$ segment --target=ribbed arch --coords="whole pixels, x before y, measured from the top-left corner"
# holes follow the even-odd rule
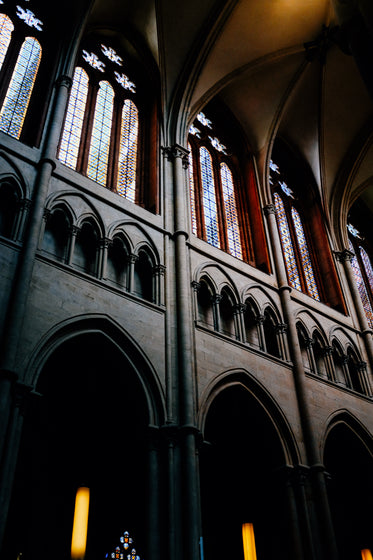
[[[30,37],[26,37],[19,53],[18,57],[2,108],[0,112],[0,130],[18,139],[20,135],[38,70],[41,58],[41,46],[37,39]]]

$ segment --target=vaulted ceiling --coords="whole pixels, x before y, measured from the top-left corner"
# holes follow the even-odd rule
[[[163,141],[184,143],[189,124],[200,110],[217,95],[226,103],[240,124],[257,159],[259,178],[265,188],[268,163],[272,143],[278,134],[295,148],[304,158],[313,174],[328,220],[346,220],[347,209],[360,194],[373,211],[373,99],[369,94],[358,69],[354,57],[342,51],[333,39],[333,31],[340,23],[335,8],[342,0],[139,0],[135,2],[111,0],[95,0],[90,16],[90,25],[131,29],[159,69],[164,120]],[[350,0],[343,0],[343,7],[349,4]]]

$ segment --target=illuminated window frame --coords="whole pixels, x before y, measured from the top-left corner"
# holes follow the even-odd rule
[[[203,113],[199,114],[190,129],[188,145],[189,153],[189,184],[192,230],[193,234],[222,250],[241,260],[249,260],[248,244],[243,225],[242,202],[240,195],[240,184],[237,168],[227,150],[226,146],[219,140],[211,122]]]
[[[311,240],[308,234],[303,217],[303,209],[295,193],[285,180],[276,162],[270,161],[270,182],[272,186],[272,190],[273,198],[276,209],[276,215],[279,232],[289,284],[292,287],[308,295],[317,301],[321,301],[321,296],[320,283],[318,279],[318,273],[313,256]]]
[[[138,202],[138,174],[140,123],[139,111],[136,102],[136,86],[124,72],[123,60],[112,47],[95,42],[92,49],[87,47],[81,49],[75,72],[58,153],[58,157],[63,164],[87,176],[102,186],[133,202]]]
[[[11,15],[7,14],[5,9],[1,10],[0,19],[0,80],[1,84],[0,93],[0,130],[13,138],[20,139],[23,131],[24,125],[35,84],[39,71],[42,53],[42,46],[38,37],[41,33],[43,24],[30,9],[24,9],[19,6],[10,6]]]
[[[369,327],[373,329],[373,271],[372,260],[370,256],[370,249],[362,233],[355,227],[351,224],[348,224],[349,249],[354,255],[351,260],[351,264],[357,287],[362,303]]]

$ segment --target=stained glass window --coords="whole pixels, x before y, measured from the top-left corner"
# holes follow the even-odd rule
[[[74,169],[76,168],[80,142],[84,118],[88,92],[88,75],[82,68],[77,67],[74,73],[74,77],[68,106],[66,116],[65,123],[58,155],[61,162]]]
[[[10,42],[12,33],[14,29],[13,23],[8,16],[4,14],[0,14],[0,68],[1,70]]]
[[[370,328],[373,328],[373,312],[372,305],[370,299],[360,266],[356,255],[351,259],[351,264],[355,279],[357,287]],[[349,239],[349,247],[351,252],[354,252],[354,247]]]
[[[137,201],[138,156],[139,142],[139,110],[132,98],[136,92],[136,86],[125,73],[118,74],[118,67],[125,65],[125,61],[111,46],[98,43],[80,51],[81,64],[76,67],[58,154],[60,161],[69,167],[87,175],[91,179],[133,202]]]
[[[226,122],[220,130],[215,122],[200,112],[189,129],[188,149],[189,153],[189,184],[192,232],[215,247],[221,249],[242,260],[249,260],[250,249],[249,244],[249,223],[245,221],[250,212],[245,196],[238,204],[240,170],[239,166],[240,160],[234,153],[233,145],[229,142],[233,135],[231,129],[228,136],[225,128]],[[224,144],[222,140],[224,133]]]
[[[193,159],[191,146],[192,145],[188,144],[189,156],[189,187],[191,207],[192,233],[197,236],[197,220],[196,212],[195,189],[194,174],[193,163]]]
[[[211,156],[209,152],[205,147],[200,147],[200,164],[203,202],[205,226],[207,241],[212,245],[216,247],[220,247],[219,230],[219,224],[218,220],[216,198],[214,176]]]
[[[298,211],[292,206],[291,212],[293,220],[299,249],[300,253],[303,270],[309,295],[315,299],[320,300],[319,294],[316,283],[307,245],[302,223]]]
[[[229,252],[235,257],[242,258],[242,251],[239,226],[238,221],[238,215],[235,194],[232,173],[227,164],[223,162],[220,167],[221,179],[226,222],[227,226],[227,232]]]
[[[93,123],[90,148],[88,160],[87,176],[103,186],[106,186],[107,172],[111,134],[114,92],[111,85],[106,80],[99,83],[99,89],[97,97],[95,113]]]
[[[140,556],[136,554],[136,549],[132,548],[128,554],[127,552],[130,547],[133,543],[133,539],[129,535],[128,531],[125,531],[119,540],[121,544],[116,546],[114,550],[111,554],[107,553],[105,557],[108,559],[117,560],[125,560],[125,558],[128,560],[140,560]]]
[[[24,42],[21,48],[0,114],[0,130],[18,139],[21,133],[22,127],[31,95],[39,65],[41,57],[41,48],[40,44],[35,38],[27,37]]]
[[[364,248],[360,246],[359,248],[360,250],[360,255],[364,266],[365,272],[367,276],[368,281],[371,292],[373,293],[373,270],[371,262],[367,253]]]
[[[120,146],[118,164],[118,170],[117,193],[135,203],[136,185],[137,153],[138,137],[138,112],[136,106],[130,99],[124,101],[122,113],[122,124]]]
[[[301,283],[295,257],[294,250],[286,214],[283,202],[280,196],[276,193],[274,193],[274,199],[277,212],[277,217],[280,235],[285,261],[288,276],[289,284],[296,289],[301,290]]]

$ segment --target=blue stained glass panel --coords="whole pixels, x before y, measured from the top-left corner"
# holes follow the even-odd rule
[[[203,205],[205,225],[205,230],[207,241],[214,246],[220,248],[219,224],[218,221],[216,197],[212,161],[211,155],[205,147],[200,147],[200,164],[203,199]]]
[[[369,283],[370,290],[373,295],[373,270],[371,262],[369,257],[365,250],[361,247],[359,247],[360,253],[361,258],[363,262],[365,270]]]
[[[242,259],[242,251],[237,208],[232,174],[227,164],[222,163],[220,167],[221,178],[225,215],[227,230],[229,252],[236,257]]]
[[[84,117],[88,92],[88,77],[85,71],[81,68],[77,67],[75,70],[72,87],[69,100],[63,132],[58,155],[61,162],[74,169],[76,168]]]
[[[13,23],[8,16],[4,14],[0,14],[0,70],[3,64],[10,42],[12,33],[14,29]]]
[[[107,185],[106,184],[108,163],[112,124],[113,104],[114,92],[112,87],[107,81],[102,81],[99,85],[92,131],[91,142],[88,160],[87,176],[103,186]]]
[[[193,158],[190,144],[188,144],[189,156],[188,154],[189,162],[189,187],[190,197],[191,211],[192,229],[192,233],[197,236],[197,221],[196,214],[195,191],[194,175],[193,166]]]
[[[277,219],[283,251],[288,278],[290,286],[301,291],[301,284],[299,274],[296,263],[293,245],[292,242],[289,227],[283,202],[280,196],[276,193],[273,194],[277,213]]]
[[[18,139],[21,133],[24,120],[41,58],[41,48],[40,44],[35,38],[27,37],[24,42],[21,48],[0,114],[0,129],[11,136]]]
[[[358,261],[355,255],[351,260],[351,265],[354,275],[358,290],[367,319],[370,328],[373,328],[373,311],[365,284]],[[349,239],[349,247],[351,252],[354,253],[353,245]]]
[[[122,118],[118,170],[117,191],[120,195],[132,202],[135,202],[136,190],[137,151],[138,143],[138,111],[136,106],[131,100],[127,99],[124,103],[122,111]]]
[[[307,288],[310,296],[319,301],[320,301],[319,293],[317,287],[316,283],[313,269],[310,258],[307,244],[302,223],[298,211],[292,206],[291,212],[293,221],[302,263],[303,270],[305,277]]]

